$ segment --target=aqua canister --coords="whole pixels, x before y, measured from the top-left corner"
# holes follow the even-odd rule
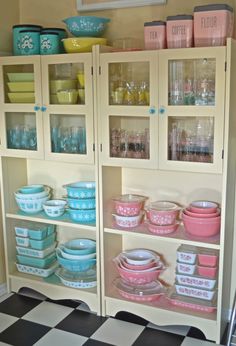
[[[13,55],[21,55],[20,38],[20,34],[18,33],[22,30],[36,30],[40,31],[42,28],[43,27],[39,25],[29,24],[18,24],[20,25],[15,25],[12,27],[13,39]]]
[[[166,22],[162,21],[151,21],[153,22],[148,22],[144,23],[144,33],[145,49],[147,50],[162,49],[166,48]]]
[[[60,53],[65,53],[64,46],[62,40],[63,39],[68,37],[68,34],[66,30],[62,28],[44,28],[41,30],[41,34],[47,33],[49,32],[53,33],[54,32],[58,34],[59,40],[59,45]]]
[[[46,32],[40,34],[40,54],[42,55],[59,54],[60,52],[59,40],[59,36],[58,33],[52,32]]]
[[[35,55],[40,54],[40,32],[37,30],[21,30],[19,33],[20,37],[21,53],[21,55]]]

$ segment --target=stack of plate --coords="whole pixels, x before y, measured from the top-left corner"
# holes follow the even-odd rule
[[[18,72],[20,73],[7,73],[7,74],[9,81],[7,84],[9,89],[8,96],[11,103],[34,103],[35,101],[35,92],[34,94],[35,89],[34,82],[34,73],[22,73]]]
[[[17,262],[16,264],[18,271],[39,276],[46,277],[50,275],[55,271],[58,266],[56,259],[55,249],[56,245],[55,238],[56,240],[55,226],[46,224],[26,222],[22,222],[20,225],[15,226],[17,258]]]

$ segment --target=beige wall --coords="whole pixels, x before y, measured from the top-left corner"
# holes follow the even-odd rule
[[[109,17],[111,21],[109,28],[106,34],[107,38],[111,41],[118,38],[130,37],[139,38],[143,45],[143,25],[145,21],[160,20],[165,20],[167,15],[184,14],[182,13],[191,14],[193,11],[194,6],[203,4],[216,3],[227,3],[235,8],[236,0],[227,0],[229,1],[215,0],[167,0],[167,5],[127,8],[114,10],[100,11],[86,13],[84,12],[79,13],[80,15],[87,14]],[[20,0],[20,18],[22,23],[32,23],[41,24],[45,26],[54,26],[65,27],[64,23],[62,23],[62,19],[78,14],[76,6],[76,0]]]
[[[19,0],[0,0],[0,4],[1,8],[0,13],[0,52],[7,52],[11,53],[12,49],[12,26],[19,23]]]

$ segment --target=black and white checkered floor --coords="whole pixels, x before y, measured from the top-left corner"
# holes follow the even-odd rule
[[[21,291],[21,295],[13,293],[0,297],[0,346],[4,345],[27,346],[33,345],[42,346],[50,346],[54,345],[59,346],[78,346],[82,345],[87,346],[163,346],[213,346],[214,344],[206,340],[203,334],[198,329],[181,326],[169,327],[159,327],[147,322],[140,318],[131,314],[121,312],[117,314],[116,318],[108,317],[101,317],[89,312],[86,305],[80,302],[69,300],[57,301],[53,301],[44,297],[31,292],[26,293]]]

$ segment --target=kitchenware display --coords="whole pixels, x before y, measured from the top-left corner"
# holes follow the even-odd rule
[[[69,198],[68,196],[67,201],[67,203],[70,208],[75,209],[85,210],[88,209],[95,209],[96,207],[96,199],[94,198],[84,198],[80,199],[76,198]]]
[[[60,246],[63,250],[65,252],[72,255],[86,255],[91,254],[96,252],[96,241],[91,239],[83,238],[75,238],[77,239],[73,239],[63,244],[60,244]]]
[[[67,203],[66,201],[58,199],[47,200],[43,205],[43,208],[47,216],[52,217],[58,217],[63,215],[65,211],[65,207]]]
[[[107,40],[106,38],[94,37],[71,37],[73,38],[69,38],[63,39],[63,43],[65,51],[68,53],[78,53],[91,52],[92,50],[92,46],[100,44],[101,45],[105,45],[107,44]]]
[[[17,245],[20,246],[26,247],[30,247],[33,249],[40,250],[44,250],[48,247],[53,245],[55,241],[56,235],[56,233],[55,232],[44,238],[41,240],[29,239],[31,238],[25,237],[19,237],[17,236],[15,237]]]
[[[37,257],[28,256],[22,255],[16,255],[17,261],[20,264],[32,266],[40,268],[45,268],[51,265],[56,260],[56,256],[55,251],[43,258]]]
[[[212,300],[216,292],[215,290],[207,290],[199,289],[195,287],[192,287],[175,284],[175,286],[176,290],[179,295],[183,295],[196,298],[207,300]]]
[[[176,274],[176,282],[180,285],[192,286],[193,287],[207,289],[212,290],[215,288],[216,284],[216,279],[213,279],[205,278],[201,276],[192,276],[188,275]]]
[[[83,223],[94,223],[96,220],[96,209],[78,209],[68,208],[67,210],[71,219],[76,222]]]
[[[209,218],[216,217],[220,215],[220,211],[219,209],[215,212],[207,213],[209,212],[205,213],[193,212],[190,207],[186,207],[184,210],[184,213],[189,216],[199,218]]]
[[[176,220],[180,209],[178,205],[172,202],[164,201],[157,201],[152,203],[145,208],[147,217],[149,221],[153,224],[158,225],[172,225],[176,223]]]
[[[55,230],[56,226],[54,225],[45,224],[41,223],[25,221],[19,222],[20,223],[15,226],[15,235],[19,237],[27,237],[34,240],[42,240],[50,235],[55,232]]]
[[[123,279],[122,278],[118,278],[114,280],[113,284],[116,289],[121,296],[129,300],[131,300],[141,302],[149,302],[157,300],[165,293],[165,289],[159,281],[153,281],[149,283],[136,286],[134,286],[130,284]]]
[[[194,265],[193,264],[197,263],[196,262],[197,256],[197,252],[198,250],[196,246],[194,246],[186,245],[188,246],[182,245],[177,249],[177,258],[178,262]]]
[[[41,31],[41,35],[49,32],[53,33],[57,33],[58,34],[59,42],[59,52],[61,53],[65,53],[65,52],[62,40],[63,39],[68,37],[68,34],[66,30],[62,28],[49,27],[47,28],[43,28]]]
[[[41,30],[40,37],[40,54],[42,55],[59,54],[60,52],[60,41],[59,34],[55,32],[51,31],[43,32]]]
[[[51,189],[49,186],[43,185],[43,191],[35,192],[30,193],[30,189],[32,192],[35,187],[35,185],[28,185],[26,186],[20,187],[19,189],[14,192],[15,197],[19,199],[30,200],[28,201],[33,200],[48,197],[50,194]]]
[[[196,269],[196,264],[192,264],[177,262],[177,269],[178,273],[187,274],[193,275],[195,273]]]
[[[193,16],[191,15],[176,15],[172,16],[168,16],[166,22],[166,26],[167,46],[169,48],[188,48],[193,46]]]
[[[176,231],[179,225],[180,224],[176,222],[176,223],[168,225],[159,225],[149,222],[151,221],[146,221],[147,226],[149,231],[154,234],[161,235],[166,235],[172,233]]]
[[[151,50],[162,49],[166,48],[166,22],[164,21],[153,21],[151,22],[145,22],[144,25],[144,37],[145,49],[147,50]]]
[[[144,212],[140,212],[140,214],[132,216],[125,216],[114,214],[114,213],[112,214],[115,220],[115,222],[119,227],[126,228],[132,228],[136,227],[141,224],[143,216],[144,216]]]
[[[144,207],[144,204],[147,199],[147,197],[139,195],[129,194],[123,194],[125,195],[121,195],[114,198],[112,198],[114,204],[115,210],[117,215],[126,216],[135,216],[139,215],[141,211]]]
[[[191,211],[191,212],[195,213],[199,214],[197,213],[209,214],[214,213],[218,211],[218,207],[219,207],[217,203],[209,201],[200,200],[198,201],[194,201],[190,203],[189,207]]]
[[[96,252],[94,252],[90,254],[80,254],[82,255],[72,254],[67,252],[64,245],[59,245],[60,252],[64,258],[68,259],[77,260],[83,260],[96,258]]]
[[[72,16],[74,17],[69,17],[63,20],[63,21],[67,26],[67,28],[71,34],[77,37],[98,37],[103,34],[105,30],[107,25],[110,21],[110,20],[111,19],[107,18],[92,16]]]
[[[86,145],[87,147],[86,140],[86,131],[85,127],[81,126],[62,126],[58,125],[60,126],[52,126],[51,129],[51,142],[52,152],[57,153],[81,154],[86,154]],[[57,103],[59,103],[58,100]]]
[[[66,286],[74,288],[78,288],[82,289],[91,288],[97,286],[97,281],[96,270],[92,268],[84,272],[70,272],[63,268],[58,268],[55,273],[60,279],[62,283]]]

